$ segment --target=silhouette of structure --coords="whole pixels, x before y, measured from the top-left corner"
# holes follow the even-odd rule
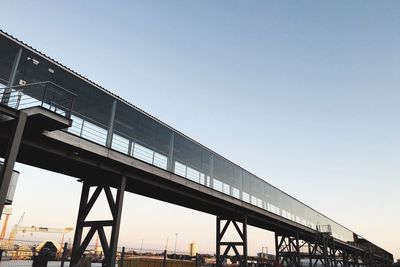
[[[286,266],[298,266],[306,264],[310,266],[372,266],[392,263],[394,258],[391,254],[235,164],[91,81],[4,32],[0,32],[0,155],[5,159],[1,174],[0,202],[4,200],[15,161],[80,178],[83,184],[72,254],[71,264],[76,264],[97,231],[104,253],[106,266],[114,266],[124,192],[131,192],[216,215],[216,247],[217,267],[221,266],[229,254],[233,252],[241,266],[247,266],[247,224],[275,232],[277,261]],[[88,221],[87,217],[98,197],[104,190],[112,215],[112,220]],[[240,238],[237,242],[224,241],[223,237],[229,226],[234,227]],[[107,226],[111,228],[111,236],[107,237],[104,230]],[[83,228],[89,228],[87,235],[83,236]],[[112,188],[117,189],[116,197],[111,192]],[[94,193],[90,195],[90,188],[94,188]]]

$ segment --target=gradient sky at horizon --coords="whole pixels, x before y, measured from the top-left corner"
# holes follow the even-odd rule
[[[215,151],[394,254],[395,258],[400,258],[398,242],[400,235],[399,191],[400,185],[400,1],[178,1],[97,1],[93,3],[78,1],[16,1],[4,0],[0,28],[131,102]],[[190,241],[197,241],[200,251],[213,252],[215,244],[215,217],[131,194],[126,194],[119,244],[136,247],[144,240],[144,246],[162,250],[168,237],[170,249],[178,232],[178,251],[187,250]],[[80,184],[70,178],[19,165],[21,175],[16,194],[11,224],[16,223],[22,212],[26,212],[24,225],[74,226],[80,193]],[[253,255],[263,246],[273,247],[272,234],[252,228],[249,232],[249,249]],[[100,206],[97,213],[106,214]]]

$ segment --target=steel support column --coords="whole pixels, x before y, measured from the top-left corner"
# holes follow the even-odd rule
[[[217,232],[216,233],[216,266],[221,267],[226,259],[229,257],[228,254],[230,252],[231,248],[235,254],[234,260],[239,262],[240,267],[247,267],[247,259],[248,255],[247,250],[247,218],[246,214],[241,222],[242,224],[242,230],[240,228],[237,221],[229,219],[223,218],[217,216],[216,225]],[[230,241],[228,242],[222,241],[223,238],[228,228],[231,223],[232,223],[237,232],[241,239],[241,241],[235,242]],[[226,247],[223,254],[221,256],[221,248],[222,246]],[[242,247],[242,254],[240,254],[237,247]],[[221,229],[221,224],[223,220],[225,223]]]
[[[333,238],[329,232],[318,232],[315,238],[314,242],[309,242],[308,246],[309,246],[308,256],[309,260],[309,267],[323,266],[325,267],[336,266],[343,263],[343,259],[340,258],[342,254],[335,247]]]
[[[298,235],[294,237],[288,234],[284,234],[275,232],[276,259],[279,264],[285,266],[296,267],[300,266],[300,245]]]
[[[0,220],[2,213],[7,193],[11,181],[11,177],[17,157],[19,149],[21,143],[26,122],[27,118],[27,113],[20,111],[18,118],[15,119],[13,128],[10,136],[10,140],[6,151],[3,165],[0,172]]]
[[[111,148],[113,135],[114,129],[114,122],[116,109],[116,105],[117,101],[115,99],[112,104],[111,109],[109,121],[109,126],[106,139],[106,147],[107,147]]]
[[[126,182],[126,177],[122,176],[117,187],[117,191],[115,201],[109,186],[97,185],[88,181],[83,182],[81,197],[75,233],[71,258],[71,266],[76,266],[79,260],[85,251],[89,243],[97,231],[104,254],[103,266],[110,267],[114,267],[115,263],[118,239],[123,200]],[[103,189],[110,208],[113,220],[87,221],[85,220]],[[110,239],[109,243],[105,234],[104,227],[111,227],[111,233]],[[86,236],[82,242],[83,229],[86,227],[90,228]],[[89,192],[91,187],[96,187],[92,195],[89,200]]]

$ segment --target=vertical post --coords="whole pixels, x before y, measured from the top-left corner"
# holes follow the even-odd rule
[[[1,100],[1,103],[7,105],[9,101],[9,96],[11,92],[11,89],[14,84],[18,67],[22,53],[23,50],[21,46],[16,54],[11,71],[7,87],[4,92],[3,97]]]
[[[125,247],[122,247],[122,250],[120,258],[120,267],[123,267],[124,260],[125,254]]]
[[[128,155],[131,156],[133,155],[133,151],[132,148],[133,144],[132,140],[129,139],[128,148]]]
[[[279,249],[278,237],[278,233],[275,232],[275,243],[276,259],[277,263],[280,264]]]
[[[27,113],[19,111],[19,117],[16,119],[14,128],[5,154],[4,163],[1,169],[0,174],[0,220],[3,211],[4,205],[8,190],[11,180],[12,174],[18,153],[19,149],[21,143],[26,122],[27,118]]]
[[[213,158],[213,154],[211,154],[210,161],[210,188],[213,188],[213,176],[214,178],[213,173],[214,166],[213,161],[214,163]]]
[[[43,104],[44,104],[47,93],[47,88],[48,84],[46,82],[45,87],[43,93],[43,95],[41,101],[41,105],[43,108]],[[51,110],[51,107],[50,108]]]
[[[167,170],[169,170],[171,172],[175,171],[172,169],[174,168],[173,163],[173,154],[175,133],[172,130],[172,132],[170,140],[170,146],[168,160],[168,165]]]
[[[299,267],[301,263],[300,256],[300,248],[299,235],[297,231],[296,233],[296,246],[297,254],[296,252],[297,262],[297,263]]]
[[[82,137],[83,132],[84,128],[85,120],[83,117],[82,122],[79,136]]]
[[[243,222],[242,226],[243,226],[243,259],[243,263],[242,265],[243,267],[247,267],[248,250],[247,247],[247,215],[244,215]]]
[[[74,235],[73,244],[71,255],[71,260],[70,265],[73,266],[73,265],[78,263],[79,259],[79,251],[82,239],[83,229],[83,224],[86,216],[84,215],[88,201],[90,186],[87,181],[83,181],[81,196],[79,208],[77,221]]]
[[[111,147],[113,133],[114,131],[114,123],[116,108],[116,104],[117,102],[115,98],[112,104],[110,115],[109,124],[109,128],[107,134],[106,143],[106,147]]]
[[[61,263],[60,267],[64,267],[64,263],[66,258],[68,247],[68,243],[64,243],[63,251],[62,254],[61,259]]]
[[[220,261],[221,256],[220,253],[220,242],[221,240],[220,235],[221,231],[220,226],[220,218],[218,215],[216,218],[216,267],[221,267],[222,265],[222,263]]]
[[[115,266],[115,262],[117,249],[118,241],[122,211],[123,201],[126,183],[126,176],[122,176],[120,182],[117,192],[115,205],[116,209],[113,213],[113,222],[111,234],[110,244],[109,246],[110,252],[109,256],[110,258],[109,260],[110,264],[106,266],[112,267]]]

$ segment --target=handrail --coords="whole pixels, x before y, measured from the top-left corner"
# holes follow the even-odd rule
[[[17,88],[30,86],[37,85],[46,84],[50,84],[57,87],[61,89],[69,94],[73,95],[74,97],[78,96],[76,94],[55,83],[51,81],[40,81],[42,82],[27,83],[29,84],[20,85],[16,85],[8,87],[7,86],[0,89],[13,89]]]
[[[22,85],[18,85],[6,87],[2,87],[0,90],[0,104],[16,109],[20,109],[39,106],[54,112],[67,118],[70,118],[73,110],[76,94],[50,81],[43,81]]]

